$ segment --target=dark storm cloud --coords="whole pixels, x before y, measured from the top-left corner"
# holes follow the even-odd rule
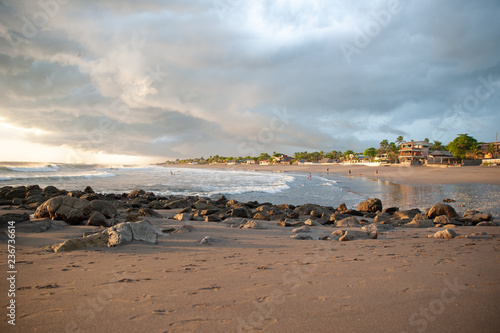
[[[426,138],[449,142],[459,133],[467,132],[483,141],[493,140],[500,119],[497,110],[500,87],[500,5],[495,1],[377,1],[354,3],[350,1],[253,1],[231,0],[197,1],[106,1],[86,2],[43,0],[38,3],[4,1],[0,3],[0,87],[2,91],[0,114],[3,122],[24,128],[38,128],[47,132],[35,140],[42,143],[110,153],[178,157],[220,154],[239,155],[276,151],[365,149],[387,138],[392,142],[398,135],[417,140]]]

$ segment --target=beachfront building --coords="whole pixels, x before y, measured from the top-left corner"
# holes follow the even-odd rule
[[[259,161],[259,164],[262,165],[268,165],[270,164],[270,160],[266,160],[268,159]]]
[[[379,160],[382,163],[389,163],[389,157],[388,153],[378,153],[376,156],[375,160]]]
[[[402,164],[417,165],[423,165],[427,161],[429,154],[429,149],[431,145],[425,141],[414,141],[402,143],[399,150],[399,154],[398,159]]]
[[[288,156],[289,155],[280,155],[280,156],[274,158],[275,163],[286,164],[291,164],[293,160],[293,158]]]
[[[249,159],[245,161],[247,165],[248,164],[259,164],[258,161],[251,159]]]
[[[452,165],[457,163],[457,158],[453,156],[453,154],[447,151],[440,150],[436,150],[431,152],[430,151],[427,163],[430,164],[435,164]]]
[[[497,158],[498,154],[500,150],[500,143],[498,142],[492,142],[488,143],[479,143],[478,146],[479,150],[483,153],[484,158],[487,159]],[[492,153],[491,148],[493,148],[493,152]]]

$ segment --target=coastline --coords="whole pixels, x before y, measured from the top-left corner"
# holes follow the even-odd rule
[[[392,182],[397,184],[408,185],[460,184],[472,183],[479,184],[500,185],[500,167],[492,166],[469,166],[463,167],[459,166],[441,167],[420,166],[410,167],[395,165],[386,166],[382,165],[378,167],[358,165],[266,165],[248,165],[244,164],[234,165],[203,165],[178,164],[180,165],[161,165],[171,168],[204,168],[226,170],[244,170],[276,172],[318,173],[325,174],[328,167],[328,174],[339,174],[343,176],[349,176],[349,169],[351,172],[351,177],[364,177]]]
[[[323,224],[326,207],[305,206],[298,210],[286,205],[250,210],[266,214],[270,219],[231,217],[217,221],[180,217],[179,211],[208,214],[208,210],[217,206],[226,213],[235,214],[249,208],[233,200],[211,201],[193,198],[176,208],[147,209],[153,202],[156,207],[160,202],[139,191],[125,196],[117,195],[110,197],[89,192],[84,195],[95,200],[116,200],[118,209],[115,218],[121,221],[137,221],[129,215],[138,216],[139,206],[147,210],[142,218],[161,231],[156,243],[146,243],[135,238],[118,246],[90,246],[66,252],[52,252],[46,247],[72,239],[82,239],[82,235],[97,235],[107,229],[93,225],[66,225],[48,218],[15,223],[15,239],[18,256],[15,280],[17,326],[41,332],[140,331],[163,332],[300,332],[312,330],[319,332],[344,331],[356,332],[484,331],[494,331],[500,324],[497,306],[500,240],[498,219],[490,226],[441,225],[427,218],[420,228],[405,226],[412,217],[381,215],[394,223],[377,223],[373,213],[363,213],[364,217],[332,209],[335,223]],[[287,219],[290,225],[278,224],[277,208],[297,215]],[[458,236],[451,239],[428,237],[450,229]],[[0,236],[0,254],[7,258],[7,238]],[[10,213],[25,214],[25,209],[0,209],[0,216]],[[338,232],[358,234],[355,239],[341,241]],[[376,237],[369,236],[362,227],[376,226]],[[5,317],[0,323],[1,330],[9,331]],[[51,225],[48,230],[36,230],[38,224]],[[167,206],[180,203],[178,199],[169,198]],[[309,229],[300,233],[294,231],[296,227]],[[361,225],[342,224],[354,220]],[[203,243],[208,236],[213,241]]]

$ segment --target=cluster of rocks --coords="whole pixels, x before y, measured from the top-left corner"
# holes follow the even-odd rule
[[[60,227],[60,225],[49,221],[63,221],[71,225],[89,225],[109,228],[97,235],[92,235],[86,241],[92,241],[109,246],[119,245],[134,239],[144,240],[142,236],[134,237],[133,227],[148,217],[162,217],[154,210],[171,209],[176,210],[175,221],[202,221],[210,223],[223,223],[246,229],[255,229],[264,228],[262,223],[269,221],[283,227],[306,228],[328,225],[338,228],[360,228],[359,232],[355,230],[336,230],[328,239],[350,240],[357,238],[376,238],[377,234],[395,227],[418,228],[466,226],[498,226],[492,219],[491,214],[470,210],[460,217],[453,207],[444,203],[437,203],[424,212],[418,209],[401,210],[397,207],[383,208],[381,200],[374,198],[359,203],[357,209],[348,209],[344,203],[336,208],[307,203],[297,206],[287,204],[277,205],[252,201],[244,203],[227,199],[224,195],[217,199],[194,196],[158,196],[153,193],[140,190],[119,194],[98,194],[89,187],[82,191],[64,191],[51,186],[42,189],[37,184],[32,186],[8,187],[0,188],[0,206],[8,206],[20,210],[33,210],[38,229],[42,231]],[[29,221],[29,213],[5,214],[0,219],[0,226],[14,220],[18,222]],[[296,232],[293,238],[309,239],[304,233]],[[149,232],[158,235],[158,229]],[[148,240],[156,239],[153,235]],[[117,232],[124,235],[118,237]],[[129,228],[133,231],[125,232]]]

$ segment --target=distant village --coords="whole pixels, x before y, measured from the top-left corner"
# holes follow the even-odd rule
[[[165,162],[169,164],[214,164],[233,165],[246,164],[250,165],[303,164],[321,164],[325,165],[344,164],[362,164],[366,165],[399,164],[412,166],[427,165],[500,165],[498,154],[500,143],[496,142],[479,142],[467,134],[460,134],[457,138],[444,147],[441,142],[437,141],[430,143],[429,138],[422,141],[404,141],[401,135],[394,143],[387,140],[381,141],[378,149],[372,147],[367,149],[362,153],[357,153],[351,150],[326,152],[320,151],[310,152],[295,152],[292,156],[275,152],[271,155],[267,153],[263,153],[255,157],[248,156],[242,157],[225,157],[217,155],[206,158],[198,158],[170,161]]]

